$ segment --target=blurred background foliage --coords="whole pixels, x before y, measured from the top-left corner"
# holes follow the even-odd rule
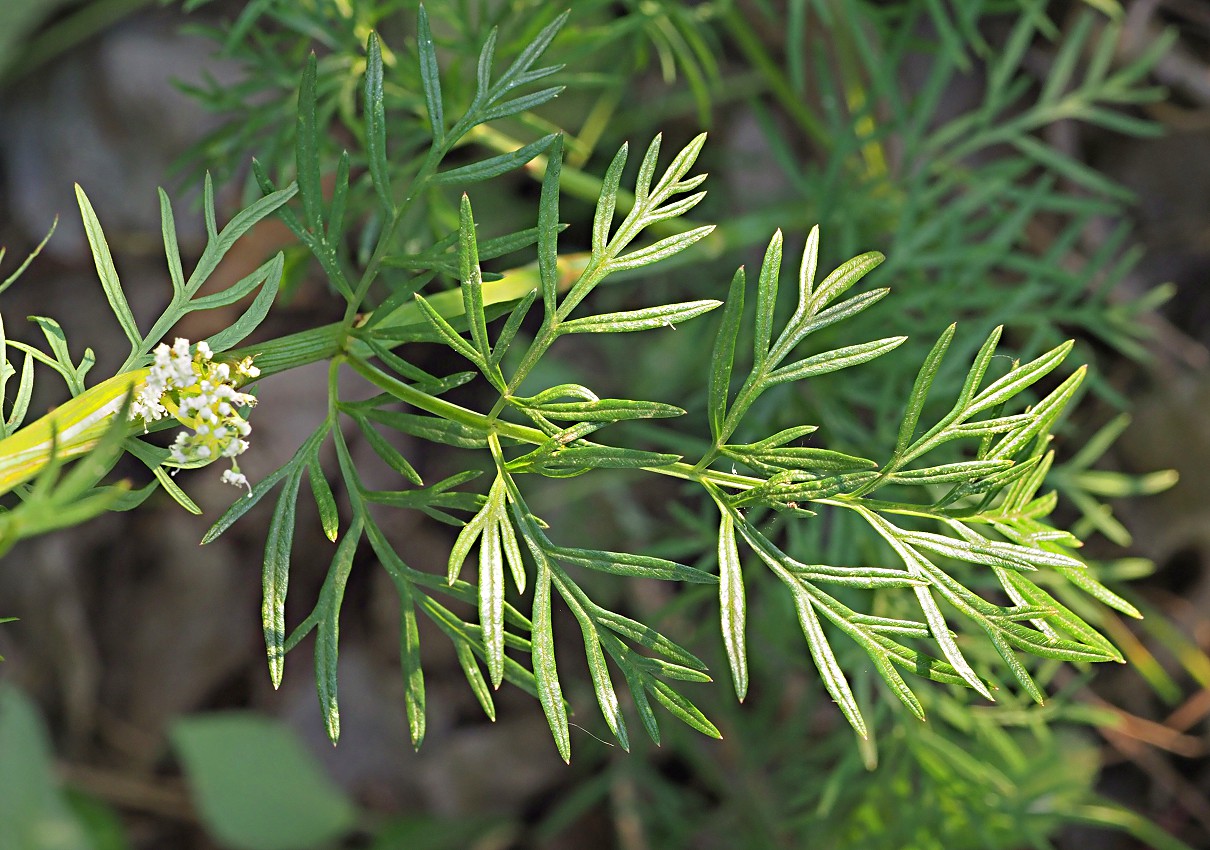
[[[884,456],[916,368],[944,326],[960,321],[952,364],[962,364],[995,324],[1023,360],[1074,336],[1078,348],[1063,368],[1094,365],[1085,398],[1062,432],[1051,480],[1098,573],[1149,615],[1136,625],[1069,593],[1061,599],[1107,633],[1131,662],[1118,670],[1045,664],[1036,672],[1052,699],[1040,708],[1009,692],[991,707],[957,689],[923,688],[930,721],[920,725],[883,699],[857,650],[837,650],[872,715],[874,744],[859,747],[817,681],[785,598],[750,587],[751,694],[740,707],[722,685],[700,698],[725,739],[713,742],[669,724],[661,749],[638,743],[630,756],[597,742],[601,723],[587,719],[570,769],[554,757],[540,712],[523,694],[501,692],[498,722],[485,724],[450,652],[423,659],[430,674],[430,734],[421,753],[410,752],[398,677],[394,602],[375,570],[355,570],[346,595],[341,667],[345,734],[337,751],[328,747],[305,674],[272,693],[263,675],[255,575],[265,518],[198,550],[204,524],[164,504],[18,547],[0,570],[1,613],[22,617],[0,631],[6,686],[0,693],[0,848],[244,848],[771,847],[953,848],[1206,846],[1210,841],[1210,676],[1205,493],[1208,301],[1199,286],[1208,262],[1210,14],[1190,0],[1118,2],[783,0],[580,0],[545,58],[566,66],[550,83],[567,89],[537,112],[475,128],[451,163],[510,150],[557,129],[566,133],[564,244],[587,246],[599,180],[617,146],[663,132],[672,150],[706,128],[710,195],[678,229],[717,221],[713,236],[635,287],[606,287],[601,310],[629,309],[657,297],[719,297],[734,265],[757,263],[770,230],[783,227],[792,251],[818,221],[826,268],[862,250],[883,250],[891,299],[836,334],[910,334],[895,357],[782,394],[751,424],[767,433],[806,421],[821,423],[833,449]],[[401,180],[418,168],[428,139],[411,0],[216,0],[164,6],[136,0],[10,0],[0,10],[0,241],[21,257],[71,205],[71,180],[85,182],[124,263],[135,314],[161,283],[153,187],[170,178],[191,189],[211,170],[230,208],[258,194],[250,156],[283,183],[293,172],[296,88],[308,52],[316,50],[325,162],[347,148],[364,205],[348,211],[369,246],[378,227],[364,154],[358,95],[369,31],[382,35],[392,168]],[[713,548],[714,522],[676,506],[674,483],[632,495],[619,475],[616,486],[533,497],[535,511],[585,530],[586,542],[687,559]],[[636,345],[606,336],[570,345],[557,365],[602,391],[677,403],[702,423],[700,373],[714,325],[702,321]],[[512,55],[563,9],[545,2],[430,2],[449,114],[470,101],[479,46],[497,25],[501,57]],[[87,253],[66,217],[47,254],[6,297],[6,309],[51,312],[95,340]],[[725,670],[709,591],[601,584],[593,595],[669,630]],[[230,262],[234,280],[282,245],[291,259],[274,336],[335,318],[320,279],[283,227],[262,227]],[[265,384],[261,472],[279,465],[271,446],[292,447],[323,392],[313,374]],[[541,163],[475,190],[479,221],[531,222]],[[840,520],[786,527],[794,546],[836,564],[863,562],[871,543]],[[433,190],[408,227],[424,245],[457,228],[457,192]],[[449,533],[400,519],[417,563],[444,564]],[[294,581],[313,590],[323,581],[325,549],[309,564],[300,544]],[[227,496],[196,480],[198,502],[214,512]],[[454,462],[434,453],[419,471],[440,477]],[[587,675],[572,676],[572,702],[589,704]],[[529,260],[520,256],[495,260],[495,271]],[[938,382],[961,382],[958,365]]]

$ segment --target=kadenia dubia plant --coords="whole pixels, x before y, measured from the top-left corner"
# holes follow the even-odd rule
[[[137,505],[161,486],[188,510],[198,510],[172,477],[177,470],[231,459],[224,480],[249,487],[203,538],[210,542],[276,490],[265,546],[263,624],[271,681],[281,684],[286,655],[313,631],[320,708],[332,741],[340,735],[337,680],[341,602],[356,554],[368,548],[392,580],[401,601],[401,661],[412,742],[425,737],[425,692],[417,619],[426,617],[447,637],[484,712],[494,718],[493,690],[506,681],[538,697],[561,757],[570,760],[569,722],[553,628],[556,599],[577,623],[600,713],[623,749],[631,744],[627,710],[656,743],[661,739],[655,705],[707,736],[720,732],[694,703],[692,686],[712,681],[705,663],[675,639],[592,598],[582,578],[590,572],[714,586],[731,682],[741,701],[748,690],[746,584],[767,570],[792,601],[809,653],[829,694],[859,737],[868,736],[867,712],[833,646],[851,641],[911,715],[924,719],[918,679],[963,686],[990,700],[1000,688],[1016,688],[1042,702],[1029,660],[1122,661],[1120,652],[1054,593],[1067,584],[1132,617],[1136,608],[1099,582],[1075,553],[1080,541],[1049,522],[1057,497],[1043,487],[1054,457],[1050,436],[1085,374],[1082,368],[1055,379],[1070,342],[1023,363],[997,354],[998,329],[979,346],[945,415],[926,419],[926,401],[958,330],[946,328],[903,391],[897,438],[888,455],[870,458],[825,448],[811,423],[755,434],[747,422],[773,389],[868,363],[897,349],[905,336],[855,340],[838,348],[816,345],[816,334],[877,306],[890,290],[857,286],[884,258],[865,253],[824,274],[817,269],[820,233],[811,229],[798,266],[794,312],[777,318],[784,238],[775,232],[757,274],[736,271],[723,301],[707,299],[594,314],[591,295],[607,278],[675,256],[711,234],[708,224],[652,237],[701,202],[705,175],[692,173],[706,137],[696,137],[661,168],[661,138],[649,143],[632,182],[623,180],[631,153],[624,144],[603,176],[587,254],[561,254],[559,208],[564,139],[558,132],[483,160],[447,166],[445,160],[476,127],[540,106],[562,90],[534,86],[559,69],[538,63],[566,16],[553,20],[496,75],[494,31],[481,50],[472,98],[456,120],[447,120],[434,40],[423,7],[416,23],[421,108],[431,126],[427,142],[387,140],[383,47],[375,33],[368,35],[361,116],[364,162],[344,152],[333,165],[323,160],[316,56],[308,59],[299,89],[292,175],[253,167],[263,195],[219,229],[210,179],[202,200],[208,243],[191,275],[184,274],[168,195],[159,198],[171,289],[166,309],[145,334],[134,320],[96,215],[81,189],[78,202],[102,287],[131,350],[118,375],[86,387],[93,352],[74,362],[59,324],[36,316],[49,351],[0,336],[0,392],[18,378],[0,444],[0,482],[18,501],[0,517],[1,544]],[[576,529],[549,525],[529,506],[530,481],[599,475],[599,469],[679,479],[689,498],[713,506],[718,546],[685,564],[649,554],[578,548]],[[701,379],[705,422],[675,427],[684,410],[656,400],[602,397],[581,383],[534,386],[535,370],[564,337],[580,334],[662,333],[709,313],[718,328]],[[198,294],[222,257],[255,224],[276,213],[313,255],[345,310],[341,322],[239,348],[269,314],[284,272],[282,253],[222,292]],[[329,362],[328,406],[287,464],[257,481],[245,481],[235,458],[255,443],[252,382],[321,359]],[[285,616],[292,542],[304,477],[335,553],[312,612],[290,629]],[[525,166],[543,173],[535,226],[479,240],[471,201],[475,184]],[[820,523],[828,516],[850,516],[881,542],[881,557],[864,564],[829,564],[782,541],[784,523]],[[386,533],[391,510],[416,510],[458,529],[444,575],[419,569]],[[422,245],[397,238],[409,216],[438,188],[462,189],[453,231]],[[465,471],[427,483],[387,435],[391,431],[466,451]],[[252,298],[232,325],[196,344],[166,336],[187,312],[229,307]],[[25,425],[37,363],[59,372],[73,398],[36,422]],[[625,428],[639,420],[665,420],[666,434],[710,434],[693,456],[654,450]],[[356,432],[402,479],[396,491],[369,488],[349,450]],[[451,374],[433,375],[408,358],[417,343],[443,344],[469,367]],[[124,451],[146,464],[155,479],[142,488],[101,483]],[[482,262],[536,246],[537,263],[499,275],[482,271]],[[450,401],[447,393],[474,381],[489,389],[493,402],[477,409]],[[339,375],[355,372],[377,391],[368,398],[342,396]],[[967,660],[975,641],[991,644],[1003,667]],[[148,439],[150,432],[185,426],[166,447]],[[320,453],[331,442],[337,470],[324,469]],[[374,207],[367,220],[346,221],[346,210]]]

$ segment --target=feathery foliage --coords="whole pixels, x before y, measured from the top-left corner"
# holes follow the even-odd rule
[[[96,214],[81,190],[78,199],[102,288],[132,351],[104,397],[84,384],[92,354],[75,364],[54,321],[36,318],[51,352],[0,337],[0,388],[17,372],[7,348],[25,355],[0,452],[7,487],[25,501],[2,517],[0,543],[138,503],[158,485],[197,510],[166,472],[170,456],[125,427],[124,399],[159,341],[185,313],[251,301],[240,319],[205,342],[230,363],[250,356],[264,377],[321,359],[330,362],[326,406],[288,462],[256,483],[214,523],[202,542],[213,541],[264,499],[274,499],[264,550],[262,622],[271,681],[280,686],[287,656],[311,633],[320,710],[333,743],[341,736],[338,679],[341,606],[351,571],[371,559],[386,571],[400,599],[400,664],[411,743],[420,747],[428,725],[420,619],[449,640],[473,695],[494,720],[494,692],[506,682],[536,696],[562,759],[572,754],[566,634],[578,632],[601,721],[624,750],[635,746],[634,722],[653,742],[685,740],[659,723],[664,711],[697,733],[720,738],[707,653],[669,625],[640,615],[615,589],[638,577],[665,583],[688,605],[709,606],[736,697],[759,690],[760,653],[749,652],[751,631],[777,609],[795,620],[822,688],[859,739],[827,753],[842,770],[806,794],[781,839],[847,821],[829,840],[873,845],[880,801],[851,794],[843,779],[883,757],[888,798],[930,775],[939,793],[980,780],[943,819],[945,830],[985,829],[988,846],[1010,846],[1025,834],[985,811],[990,795],[1054,765],[994,722],[974,719],[968,694],[1018,707],[1047,700],[1059,664],[1125,660],[1099,627],[1106,607],[1135,618],[1140,612],[1079,555],[1080,537],[1052,518],[1062,492],[1085,516],[1076,529],[1126,539],[1099,499],[1164,486],[1161,477],[1131,485],[1088,469],[1115,435],[1106,431],[1065,466],[1051,444],[1087,373],[1066,334],[1083,331],[1134,357],[1142,353],[1135,317],[1153,302],[1110,305],[1124,228],[1076,271],[1061,262],[1093,217],[1115,213],[1128,198],[1122,188],[1039,140],[1037,130],[1070,118],[1137,135],[1154,128],[1114,107],[1157,98],[1141,81],[1164,46],[1114,69],[1118,24],[1087,11],[1054,50],[1052,71],[1028,105],[1024,56],[1037,39],[1059,37],[1039,2],[972,3],[951,14],[933,3],[789,4],[784,67],[760,50],[756,29],[783,13],[759,1],[754,22],[730,4],[627,3],[628,14],[610,18],[610,3],[577,4],[574,18],[537,2],[461,15],[456,4],[434,4],[402,22],[393,3],[251,2],[220,37],[227,53],[250,66],[244,84],[195,89],[201,103],[234,116],[194,152],[224,173],[255,148],[248,206],[219,230],[210,176],[205,177],[206,251],[186,279],[167,195],[159,196],[171,289],[164,312],[145,335],[134,321]],[[705,225],[688,214],[715,210],[704,190],[705,133],[668,156],[657,132],[638,159],[623,142],[596,178],[590,164],[626,81],[652,52],[667,75],[683,75],[695,115],[706,117],[719,72],[714,45],[725,38],[752,62],[753,79],[793,121],[790,133],[760,100],[750,106],[788,191],[783,201]],[[271,214],[286,224],[344,308],[341,322],[241,348],[303,265],[278,255],[221,293],[197,294],[235,240]],[[656,547],[591,548],[560,495],[580,476],[602,492],[621,486],[668,494],[669,527]],[[616,392],[550,365],[564,346],[658,358],[675,329],[696,373],[651,392]],[[53,368],[94,417],[79,450],[93,453],[60,481],[60,413],[22,429],[37,361]],[[326,579],[301,620],[287,613],[295,528],[312,513],[334,546]],[[724,291],[719,256],[766,240],[774,212],[807,236],[793,287],[782,287],[783,232],[774,232],[753,281],[741,266]],[[420,564],[390,530],[396,510],[418,511],[452,529],[444,571]],[[497,180],[539,180],[537,211],[498,232],[485,186]],[[696,267],[693,301],[616,286],[655,265]],[[942,119],[941,94],[978,63],[985,69],[978,106]],[[156,473],[141,491],[98,485],[125,447]],[[595,94],[579,133],[561,132],[550,112],[567,86]],[[397,489],[374,489],[354,459],[351,442],[362,441],[397,477]],[[1022,11],[998,50],[985,41],[982,16],[1005,6]],[[429,444],[459,458],[460,472],[426,481]],[[50,447],[40,466],[6,450],[28,432]],[[1028,228],[1041,215],[1062,223],[1053,245],[1039,251]],[[1112,814],[1075,792],[1075,819],[1108,824]],[[566,232],[566,202],[591,204],[591,227]],[[1002,774],[951,757],[972,739]],[[421,367],[420,351],[444,347],[450,371]],[[900,85],[907,66],[923,61],[928,73],[912,93]],[[353,372],[374,390],[347,397],[339,376]],[[1059,815],[1015,827],[1045,837]],[[885,245],[829,267],[827,254]],[[843,73],[827,67],[825,43],[835,47]],[[575,70],[612,63],[616,76]],[[1139,820],[1115,825],[1149,835]]]

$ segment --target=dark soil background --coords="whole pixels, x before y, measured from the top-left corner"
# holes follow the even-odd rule
[[[306,738],[340,784],[373,808],[452,815],[494,812],[531,817],[570,775],[554,754],[542,714],[525,695],[501,691],[501,721],[483,721],[446,646],[427,660],[430,733],[419,755],[406,743],[392,594],[382,570],[354,571],[341,638],[342,741],[335,751],[324,738],[307,659],[295,660],[280,692],[269,686],[259,623],[261,553],[268,503],[213,545],[198,547],[200,536],[233,496],[214,474],[181,478],[207,515],[193,518],[162,497],[129,515],[116,515],[20,545],[0,567],[0,613],[22,619],[0,629],[1,676],[31,693],[51,725],[64,778],[122,813],[134,848],[206,848],[188,794],[167,753],[164,726],[181,713],[245,706],[284,718]],[[147,5],[35,68],[10,68],[0,79],[0,242],[10,250],[1,278],[40,240],[57,214],[60,226],[42,256],[2,300],[7,331],[32,340],[19,319],[35,312],[57,317],[72,339],[99,352],[95,375],[109,374],[125,345],[104,304],[78,220],[71,183],[82,182],[105,226],[136,316],[145,327],[167,289],[154,187],[171,187],[185,255],[197,257],[204,238],[195,198],[165,177],[180,154],[213,121],[172,86],[171,80],[237,73],[213,59],[209,43],[180,33],[180,14]],[[1137,235],[1147,254],[1125,285],[1134,294],[1171,280],[1177,293],[1156,318],[1153,360],[1144,367],[1122,361],[1114,378],[1135,399],[1134,422],[1109,461],[1128,472],[1176,468],[1182,479],[1170,492],[1117,507],[1134,536],[1132,552],[1160,565],[1138,591],[1203,650],[1210,650],[1210,370],[1210,31],[1210,4],[1199,0],[1128,2],[1130,44],[1143,45],[1163,26],[1177,26],[1181,38],[1154,73],[1172,96],[1148,112],[1167,129],[1159,139],[1135,140],[1074,126],[1060,128],[1051,139],[1136,192]],[[1126,731],[1105,732],[1103,789],[1196,844],[1210,833],[1210,680],[1197,681],[1158,646],[1149,645],[1184,690],[1175,709],[1160,704],[1131,677],[1112,670],[1094,682],[1095,697],[1129,714]],[[265,382],[255,448],[245,465],[251,478],[279,466],[306,435],[325,398],[321,366]],[[295,545],[297,594],[314,594],[329,556],[317,529],[302,525]],[[223,268],[238,279],[283,238],[278,229],[261,227]],[[325,306],[302,297],[273,316],[277,334],[325,319]],[[611,835],[589,816],[546,847],[606,847]],[[441,562],[449,542],[418,521],[395,531]],[[43,376],[36,412],[62,399],[52,379]],[[180,330],[195,339],[214,330],[201,324]]]

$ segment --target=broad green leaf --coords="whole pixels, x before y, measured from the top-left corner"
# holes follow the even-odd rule
[[[75,183],[75,192],[94,263],[107,300],[118,322],[130,343],[132,351],[137,351],[143,341],[115,269],[108,245],[99,221],[92,206],[80,185]]]
[[[190,717],[176,721],[169,734],[189,782],[199,815],[210,833],[225,846],[238,850],[284,850],[330,844],[352,829],[358,816],[352,803],[332,781],[294,733],[282,723],[256,714],[231,712]]]
[[[581,333],[606,333],[639,331],[665,327],[670,328],[681,322],[694,318],[721,306],[722,302],[714,300],[702,300],[657,306],[638,310],[595,315],[563,322],[559,327],[560,334]]]

